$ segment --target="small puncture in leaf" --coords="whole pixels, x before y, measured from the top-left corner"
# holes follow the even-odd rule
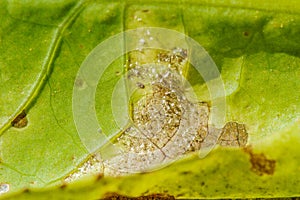
[[[143,83],[139,82],[136,83],[137,87],[138,87],[142,89],[146,88],[145,87],[145,85]]]
[[[28,123],[28,118],[27,120],[26,116],[27,115],[24,109],[11,123],[12,126],[17,128],[21,128],[26,127]]]

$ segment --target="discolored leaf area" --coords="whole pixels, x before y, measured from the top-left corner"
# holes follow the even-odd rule
[[[90,1],[60,0],[24,1],[9,0],[0,2],[0,137],[0,191],[9,190],[2,199],[97,199],[106,197],[111,194],[129,197],[152,197],[156,195],[179,198],[236,198],[287,197],[300,196],[299,176],[300,156],[300,118],[300,39],[300,4],[296,1],[263,1],[253,0],[245,2],[229,1],[183,1],[179,3],[164,1]],[[74,124],[72,110],[72,92],[74,83],[84,88],[84,82],[74,82],[79,67],[88,54],[101,42],[112,36],[125,30],[145,26],[153,26],[167,28],[179,31],[193,38],[205,48],[218,66],[225,84],[227,109],[226,121],[244,123],[249,135],[248,143],[252,151],[235,148],[217,147],[207,157],[200,159],[196,153],[188,156],[167,167],[147,173],[115,178],[100,175],[88,177],[73,183],[64,184],[64,179],[89,157],[89,153],[81,142]],[[118,129],[107,119],[114,117],[109,106],[115,83],[123,72],[117,67],[127,61],[121,57],[106,70],[99,83],[106,90],[96,91],[96,107],[98,120],[104,119],[104,132]],[[209,101],[209,93],[203,80],[191,66],[187,73],[187,77],[201,101]],[[21,119],[22,114],[26,113],[26,126],[19,128],[11,126]]]

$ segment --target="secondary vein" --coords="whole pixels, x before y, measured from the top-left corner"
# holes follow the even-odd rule
[[[7,129],[11,127],[11,121],[15,118],[16,118],[24,109],[27,113],[31,107],[38,96],[44,85],[48,79],[51,73],[53,67],[53,63],[55,59],[56,53],[59,47],[62,40],[63,34],[65,31],[76,18],[78,15],[83,9],[88,1],[84,0],[80,0],[76,5],[65,18],[55,31],[53,35],[52,41],[46,56],[42,65],[42,69],[35,82],[27,97],[10,117],[3,125],[0,129],[0,135],[2,135]]]

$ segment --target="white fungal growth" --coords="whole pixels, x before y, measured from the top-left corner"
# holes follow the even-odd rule
[[[97,174],[103,173],[103,165],[101,159],[97,155],[93,155],[81,166],[73,173],[67,177],[65,179],[66,182],[70,182],[78,179],[88,175]]]
[[[130,90],[138,89],[136,85],[139,83],[145,86],[143,89],[146,93],[137,101],[133,103],[132,118],[132,122],[129,126],[117,139],[116,146],[122,149],[120,153],[109,159],[104,160],[104,174],[115,175],[119,175],[151,170],[165,165],[177,159],[191,149],[192,142],[199,137],[199,133],[207,133],[208,110],[207,106],[200,106],[196,101],[196,96],[186,87],[190,87],[185,79],[174,69],[163,65],[153,64],[146,64],[148,65],[138,66],[128,72],[128,84]]]
[[[96,163],[93,156],[86,162],[75,172],[65,179],[67,182],[89,174],[105,173],[103,175],[116,176],[153,170],[165,166],[171,162],[176,160],[188,152],[192,151],[199,150],[204,139],[208,131],[208,126],[209,110],[207,104],[199,104],[192,88],[182,75],[182,68],[186,63],[187,53],[185,49],[175,48],[169,52],[164,51],[158,54],[152,59],[157,62],[140,65],[137,61],[133,61],[134,66],[129,65],[129,70],[126,76],[126,82],[130,97],[131,118],[129,123],[109,147],[109,150],[102,149],[97,154],[98,158]]]
[[[238,145],[246,143],[247,135],[244,127],[234,123],[227,126],[225,124],[225,93],[218,69],[202,47],[190,38],[176,32],[165,29],[153,28],[148,27],[127,32],[112,38],[113,46],[105,42],[95,48],[95,53],[91,54],[81,67],[78,76],[87,75],[85,80],[89,82],[87,86],[81,81],[75,82],[75,88],[73,96],[73,106],[74,118],[79,135],[88,151],[94,153],[97,158],[92,157],[80,166],[77,171],[70,175],[67,180],[75,179],[84,175],[98,173],[115,176],[152,170],[162,167],[192,151],[201,149],[199,157],[205,156],[215,145],[219,140],[221,145]],[[102,116],[100,120],[107,120],[119,126],[118,130],[107,131],[109,125],[100,125],[104,130],[99,132],[99,123],[94,111],[95,105],[94,99],[90,99],[91,95],[96,93],[96,84],[109,63],[126,52],[126,75],[118,74],[116,78],[124,77],[115,86],[111,101],[113,116]],[[199,103],[193,89],[183,77],[191,72],[186,67],[189,62],[203,77],[211,94],[210,109],[207,103]],[[122,52],[115,49],[121,41],[125,41],[125,47]],[[141,16],[135,15],[133,20],[142,21]],[[239,133],[242,133],[245,137],[240,138]],[[226,129],[220,129],[224,124]],[[87,98],[82,98],[85,93]],[[224,137],[219,136],[224,133]],[[227,141],[232,139],[236,141]]]
[[[0,195],[8,192],[10,188],[9,184],[5,183],[0,183]]]
[[[209,147],[214,146],[217,142],[221,145],[238,146],[242,146],[246,144],[247,140],[247,133],[243,124],[239,124],[235,122],[230,122],[225,125],[223,129],[214,128],[213,124],[208,125],[210,114],[208,103],[199,103],[193,89],[185,79],[182,74],[183,68],[187,61],[188,52],[180,48],[175,48],[171,51],[158,53],[154,59],[155,63],[141,64],[133,58],[129,64],[129,70],[126,76],[126,81],[129,97],[130,95],[130,119],[127,125],[112,141],[79,167],[76,172],[73,173],[64,180],[68,182],[90,174],[97,174],[102,173],[109,176],[117,176],[154,170],[165,166],[178,159],[191,151],[205,150]],[[143,52],[149,56],[154,53],[150,51]]]

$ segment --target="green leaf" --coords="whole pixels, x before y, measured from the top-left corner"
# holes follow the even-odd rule
[[[10,192],[2,198],[13,199],[64,199],[101,198],[111,192],[129,196],[136,196],[166,193],[179,198],[225,198],[288,197],[300,195],[299,172],[300,90],[300,26],[300,7],[297,1],[282,1],[278,2],[253,0],[245,2],[228,1],[184,1],[178,4],[166,0],[162,2],[141,1],[87,1],[65,0],[22,1],[8,0],[0,2],[0,77],[1,90],[0,107],[0,186],[8,183]],[[109,37],[126,30],[145,26],[154,26],[172,29],[182,32],[193,38],[205,48],[218,66],[225,84],[227,105],[226,121],[237,121],[246,125],[249,136],[249,144],[253,149],[217,148],[202,160],[196,155],[192,155],[165,168],[149,173],[117,178],[93,176],[75,183],[65,186],[64,179],[89,157],[89,153],[81,142],[74,124],[72,110],[72,94],[75,78],[80,65],[92,49]],[[113,89],[111,85],[117,81],[114,66],[126,61],[121,58],[106,71],[106,75],[100,82],[105,91],[97,91],[96,101],[101,103],[96,105],[98,119],[111,117],[111,111],[100,105],[107,104]],[[187,76],[201,101],[209,100],[208,91],[201,77],[191,68]],[[12,127],[11,122],[24,110],[29,123],[23,128]],[[112,124],[105,122],[106,132]]]

